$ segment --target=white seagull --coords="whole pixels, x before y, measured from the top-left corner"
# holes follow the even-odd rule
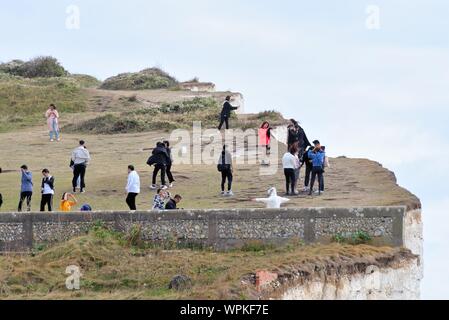
[[[281,205],[285,203],[290,201],[290,199],[277,196],[277,189],[273,187],[268,190],[268,198],[257,198],[253,201],[265,203],[268,209],[277,209],[281,208]]]

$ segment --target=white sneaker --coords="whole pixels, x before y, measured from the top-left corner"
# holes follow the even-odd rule
[[[150,188],[152,190],[156,190],[157,188],[157,186],[155,185],[151,185]]]
[[[220,194],[222,195],[220,196],[225,196],[227,193],[224,191],[223,190]]]
[[[173,183],[170,183],[169,186],[169,188],[173,188],[174,187]]]
[[[234,195],[233,191],[228,191],[226,195],[229,197],[235,196]]]
[[[304,187],[303,192],[307,192],[311,190],[310,189],[309,187]]]
[[[166,190],[169,188],[165,185],[164,185],[162,186],[161,187],[162,190]]]
[[[54,142],[54,139],[50,139],[50,142]]]

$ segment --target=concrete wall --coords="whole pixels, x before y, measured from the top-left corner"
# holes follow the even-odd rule
[[[329,242],[335,234],[351,234],[358,231],[365,231],[372,236],[375,244],[402,246],[404,242],[404,227],[405,207],[370,207],[366,208],[306,208],[271,210],[259,209],[199,210],[151,212],[138,212],[134,213],[124,212],[68,213],[8,213],[0,214],[0,252],[27,250],[38,244],[63,241],[86,233],[95,222],[102,221],[110,228],[125,233],[136,224],[142,225],[142,237],[148,241],[162,241],[175,239],[181,242],[199,243],[221,249],[226,249],[240,246],[249,241],[258,240],[268,243],[281,244],[293,239],[301,240],[306,243]]]

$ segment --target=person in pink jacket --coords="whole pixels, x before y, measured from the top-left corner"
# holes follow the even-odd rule
[[[271,139],[271,129],[269,122],[265,121],[261,126],[259,129],[259,146],[266,148],[266,154],[269,155],[271,149],[270,145]]]
[[[45,115],[47,119],[48,130],[49,128],[50,141],[53,142],[55,137],[56,141],[60,141],[59,125],[59,114],[55,105],[51,104],[45,114]]]

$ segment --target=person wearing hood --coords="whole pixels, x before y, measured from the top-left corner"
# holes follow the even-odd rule
[[[26,198],[27,210],[28,212],[31,211],[31,202],[33,191],[33,182],[32,173],[27,169],[29,168],[25,165],[24,164],[21,168],[21,189],[20,198],[18,206],[18,212],[21,212],[23,203]]]
[[[150,166],[154,166],[151,189],[156,191],[157,187],[156,182],[159,171],[161,172],[161,180],[162,186],[161,184],[162,189],[167,189],[166,180],[166,171],[167,165],[171,163],[170,158],[167,152],[166,146],[162,142],[158,142],[156,147],[153,151],[152,154],[146,163]]]
[[[85,146],[85,141],[81,140],[78,147],[73,150],[72,154],[71,161],[73,161],[73,177],[72,181],[73,193],[76,193],[76,188],[78,184],[78,178],[80,179],[79,184],[80,182],[80,192],[83,193],[85,192],[85,179],[86,169],[91,159],[89,152]]]
[[[231,112],[235,110],[239,109],[239,106],[235,107],[231,105],[231,96],[227,96],[225,102],[224,102],[220,118],[220,124],[218,128],[218,130],[221,130],[224,124],[226,124],[226,129],[229,129],[229,120],[231,116]]]
[[[278,196],[276,188],[273,187],[268,190],[268,198],[257,198],[252,200],[256,202],[261,202],[265,204],[266,204],[266,208],[271,209],[280,209],[282,205],[282,204],[286,203],[290,201],[290,199],[281,197]]]

